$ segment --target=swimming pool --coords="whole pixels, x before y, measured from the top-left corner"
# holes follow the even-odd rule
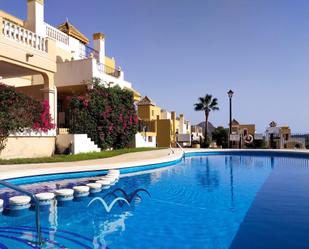
[[[227,153],[220,155],[191,154],[184,160],[165,167],[143,172],[126,171],[127,175],[111,188],[100,193],[96,196],[85,197],[62,205],[53,205],[47,210],[42,211],[43,236],[45,241],[45,248],[159,248],[203,248],[207,249],[242,248],[306,248],[308,240],[304,235],[308,233],[309,201],[309,160],[305,158],[288,157],[268,154],[252,154]],[[35,236],[34,212],[28,211],[15,218],[5,214],[0,216],[0,248],[40,248],[30,242]],[[89,202],[97,197],[103,197],[121,187],[127,194],[141,188],[147,190],[151,196],[144,192],[139,192],[129,205],[123,202],[116,203],[108,214],[101,201],[94,201],[89,207]],[[24,187],[35,192],[51,191],[55,188],[64,187],[87,183],[92,176],[83,176],[83,178],[50,181],[25,185],[26,179],[21,180]],[[281,242],[280,230],[287,231],[286,227],[294,227]],[[6,199],[13,193],[2,190],[0,197]],[[109,194],[105,199],[109,205],[116,197]],[[293,215],[286,216],[293,209]],[[122,195],[118,190],[117,195]],[[295,245],[297,247],[285,247]]]

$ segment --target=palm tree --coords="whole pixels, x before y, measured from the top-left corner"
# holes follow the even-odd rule
[[[205,141],[207,141],[208,125],[208,121],[210,112],[219,110],[217,98],[213,98],[212,95],[206,94],[205,97],[199,97],[199,102],[193,105],[196,107],[194,107],[195,111],[204,111],[205,115],[205,129],[204,133]]]

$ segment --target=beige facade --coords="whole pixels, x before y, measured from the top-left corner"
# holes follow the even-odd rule
[[[124,73],[121,69],[116,67],[116,62],[114,58],[107,57],[105,54],[105,36],[101,33],[96,33],[93,38],[94,49],[88,46],[89,39],[82,34],[79,30],[67,21],[62,24],[57,28],[46,23],[44,19],[44,12],[45,10],[44,1],[32,0],[27,0],[27,19],[23,20],[10,14],[0,10],[0,80],[2,83],[16,87],[18,91],[38,100],[48,100],[50,107],[50,113],[55,124],[59,127],[66,128],[66,105],[65,100],[67,96],[81,93],[87,89],[90,81],[94,78],[100,79],[102,83],[107,86],[119,86],[131,90],[134,94],[134,99],[139,100],[140,94],[132,88],[132,84],[124,79]],[[25,145],[30,138],[23,137],[14,140],[10,138],[7,149],[1,152],[0,157],[12,157],[13,151],[9,149],[12,143],[16,143],[16,147]],[[43,146],[47,146],[47,151],[53,151],[55,146],[50,143],[46,143],[36,138],[38,148]],[[38,154],[32,153],[22,153],[25,157],[40,156],[45,156],[50,153],[43,152]],[[47,136],[51,137],[50,141],[55,141],[56,130]],[[16,156],[21,156],[16,149]],[[58,122],[58,115],[61,122]]]
[[[54,152],[55,146],[55,136],[42,136],[38,137],[34,136],[24,137],[20,136],[14,137],[14,136],[8,138],[5,149],[1,153],[1,159],[24,158],[48,157],[52,156]]]
[[[256,129],[255,126],[255,124],[241,124],[236,120],[234,119],[232,122],[232,132],[231,130],[232,136],[231,134],[230,140],[232,148],[243,148],[247,146],[245,145],[249,145],[253,143]]]
[[[276,122],[272,121],[269,125],[269,126],[266,130],[266,141],[268,148],[277,149],[304,149],[305,147],[305,138],[302,137],[292,136],[291,130],[289,126],[277,126]]]

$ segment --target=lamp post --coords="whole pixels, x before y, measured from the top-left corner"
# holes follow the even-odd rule
[[[229,148],[231,148],[231,143],[230,139],[232,132],[232,99],[234,92],[231,90],[229,90],[227,94],[228,94],[229,100]]]

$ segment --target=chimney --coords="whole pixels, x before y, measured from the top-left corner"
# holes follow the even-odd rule
[[[27,17],[26,28],[36,33],[41,36],[45,37],[46,35],[45,27],[44,22],[44,0],[27,0]]]
[[[105,64],[105,35],[102,33],[97,33],[93,34],[93,41],[94,49],[98,51],[99,55],[98,53],[97,59],[99,63]]]

